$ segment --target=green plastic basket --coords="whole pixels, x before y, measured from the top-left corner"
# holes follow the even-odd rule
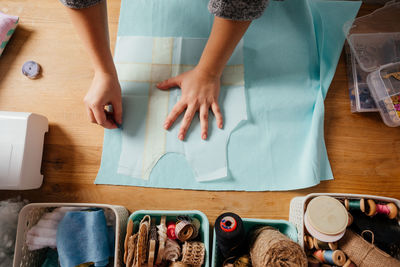
[[[209,223],[208,219],[205,214],[200,211],[196,210],[168,211],[170,210],[138,210],[130,215],[129,220],[137,221],[141,221],[145,215],[150,215],[151,218],[156,218],[156,223],[159,224],[161,219],[161,216],[166,215],[167,222],[172,220],[176,220],[176,217],[180,215],[188,215],[195,218],[199,220],[201,224],[199,234],[199,240],[204,243],[205,247],[205,256],[204,263],[202,267],[210,267],[209,260],[209,250],[210,246],[209,237]]]
[[[279,231],[287,236],[295,242],[298,242],[297,235],[297,231],[295,226],[289,222],[284,220],[270,220],[262,219],[242,218],[243,223],[244,227],[246,233],[251,229],[256,226],[270,226],[275,228],[279,230]],[[222,256],[217,248],[216,241],[216,234],[214,229],[213,233],[214,239],[213,237],[212,258],[212,267],[221,267],[223,263]]]

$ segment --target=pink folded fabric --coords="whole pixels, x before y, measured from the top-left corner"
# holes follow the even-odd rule
[[[0,57],[5,47],[15,30],[17,26],[19,19],[19,17],[5,14],[1,12],[0,13]]]

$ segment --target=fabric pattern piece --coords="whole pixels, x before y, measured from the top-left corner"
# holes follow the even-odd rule
[[[148,180],[136,179],[117,172],[122,146],[121,132],[117,130],[105,130],[102,159],[100,168],[95,183],[100,184],[113,184],[163,188],[172,188],[206,190],[238,190],[243,191],[288,190],[314,186],[322,180],[328,180],[333,178],[324,141],[324,100],[336,69],[345,38],[342,29],[344,23],[354,18],[360,6],[361,1],[300,0],[296,1],[271,1],[263,15],[252,23],[244,37],[243,49],[245,86],[248,119],[240,124],[231,135],[226,149],[228,162],[228,176],[224,179],[204,183],[196,181],[191,167],[182,154],[170,153],[163,156],[154,167]],[[208,0],[198,0],[194,1],[180,0],[159,1],[153,0],[122,0],[118,36],[152,36],[165,37],[208,38],[214,17],[206,10]]]
[[[16,28],[19,21],[19,18],[16,16],[8,15],[1,12],[0,13],[0,56],[2,55],[3,51],[14,32]]]
[[[195,178],[199,181],[215,180],[227,176],[226,145],[232,130],[243,120],[247,119],[244,89],[244,74],[242,48],[242,41],[238,46],[228,63],[221,78],[221,90],[220,99],[221,109],[226,118],[223,129],[217,129],[214,118],[210,116],[209,138],[205,141],[200,139],[201,132],[199,118],[195,117],[187,135],[187,139],[183,142],[177,139],[180,122],[176,122],[170,131],[163,129],[164,121],[168,114],[179,99],[181,91],[177,89],[164,91],[155,87],[157,83],[164,80],[194,68],[199,60],[208,39],[184,38],[169,38],[124,36],[118,38],[114,59],[122,89],[124,113],[122,135],[122,147],[118,170],[118,173],[136,178],[148,179],[153,168],[160,158],[166,153],[179,153],[185,156],[193,170]]]
[[[262,15],[268,4],[268,0],[210,0],[208,7],[209,11],[213,14],[219,17],[232,20],[248,21],[253,20],[258,18]]]

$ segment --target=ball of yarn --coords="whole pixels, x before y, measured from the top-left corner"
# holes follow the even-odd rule
[[[250,256],[253,267],[276,266],[285,266],[290,267],[292,266],[307,267],[307,258],[304,252],[300,246],[281,233],[277,229],[267,226],[254,230],[251,235],[250,248]]]

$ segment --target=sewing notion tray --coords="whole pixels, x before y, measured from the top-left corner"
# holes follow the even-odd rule
[[[195,218],[200,221],[199,240],[204,243],[205,249],[205,256],[204,263],[201,267],[208,267],[210,266],[209,262],[210,254],[209,250],[210,244],[209,240],[210,236],[209,229],[209,222],[207,216],[203,212],[196,210],[138,210],[131,214],[128,220],[137,221],[141,221],[144,216],[148,215],[152,218],[156,218],[156,223],[159,224],[162,216],[166,216],[167,222],[172,220],[176,220],[178,216],[187,215]]]
[[[296,227],[291,223],[287,221],[283,220],[274,220],[262,219],[246,218],[242,218],[243,223],[246,234],[251,229],[256,226],[269,226],[273,227],[277,229],[282,233],[287,236],[295,242],[298,242],[298,239]],[[218,267],[222,266],[222,256],[217,248],[216,240],[215,235],[216,237],[215,229],[213,233],[214,239],[213,237],[212,252],[212,267]]]
[[[129,213],[126,207],[106,204],[84,203],[33,203],[27,205],[21,209],[18,218],[17,234],[16,238],[14,258],[13,267],[27,267],[38,266],[42,263],[46,253],[46,249],[41,249],[33,251],[29,250],[26,244],[27,233],[29,229],[36,225],[44,213],[48,212],[55,208],[62,207],[90,207],[108,209],[115,215],[115,242],[114,267],[120,267],[124,266],[122,259],[123,251],[123,242],[125,235],[126,224]]]
[[[298,237],[298,243],[304,248],[304,236],[305,232],[304,221],[304,216],[306,209],[308,203],[314,198],[318,196],[330,196],[340,200],[341,199],[358,199],[362,198],[367,199],[371,199],[375,201],[388,202],[393,202],[400,210],[400,200],[392,198],[370,195],[356,194],[334,193],[314,193],[301,197],[295,197],[291,200],[290,204],[289,221],[295,225],[297,229]]]

